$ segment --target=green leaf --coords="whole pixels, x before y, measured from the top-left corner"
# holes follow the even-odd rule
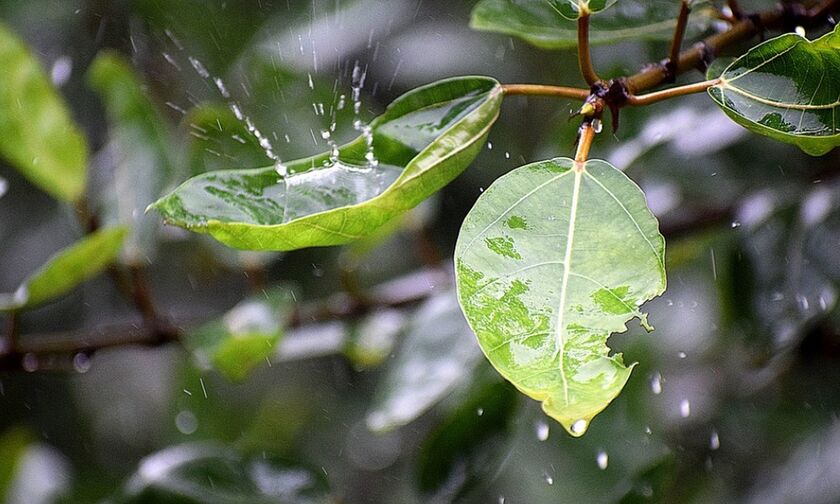
[[[52,85],[37,59],[19,38],[6,25],[0,24],[0,116],[0,156],[5,158],[33,183],[56,198],[71,202],[80,198],[85,189],[88,151],[84,138],[74,122],[62,98]]]
[[[335,152],[287,163],[283,167],[252,170],[219,171],[195,177],[151,206],[162,214],[167,222],[195,231],[205,233],[232,247],[256,250],[290,250],[307,247],[344,244],[369,234],[396,216],[409,210],[448,183],[466,168],[479,152],[492,125],[498,116],[502,95],[499,83],[487,77],[460,77],[441,81],[411,91],[391,104],[385,113],[371,123],[372,152],[368,152],[368,139],[364,135]]]
[[[756,133],[797,146],[810,155],[822,155],[840,145],[840,27],[836,27],[833,31],[813,41],[792,33],[782,35],[758,45],[730,64],[720,75],[721,83],[708,89],[708,93],[730,118],[742,126]]]
[[[274,353],[276,347],[283,335],[285,325],[291,313],[293,300],[289,290],[284,288],[276,288],[260,296],[244,300],[233,308],[220,320],[211,322],[190,333],[185,343],[192,351],[202,368],[214,368],[232,381],[242,381],[258,366],[266,364],[266,360]]]
[[[159,224],[157,220],[144,216],[144,209],[163,193],[172,180],[175,170],[172,158],[171,133],[147,94],[145,86],[133,70],[130,62],[117,53],[105,51],[99,53],[91,66],[88,76],[91,85],[100,95],[104,103],[109,123],[109,142],[98,157],[112,173],[112,179],[101,195],[103,208],[100,213],[108,223],[128,224],[132,227],[124,252],[124,259],[130,264],[145,264],[153,253]]]
[[[577,27],[573,17],[566,16],[557,6],[547,1],[521,0],[481,0],[472,11],[470,26],[474,29],[516,36],[535,46],[546,49],[563,49],[577,47]],[[591,18],[590,43],[595,44],[604,44],[627,40],[644,39],[669,40],[673,35],[680,3],[669,0],[623,0],[612,9]],[[696,10],[689,18],[688,37],[695,36],[708,26],[710,19],[703,10]]]
[[[174,446],[151,455],[142,460],[135,474],[129,479],[120,495],[114,500],[120,503],[193,504],[226,504],[241,503],[264,504],[327,504],[333,501],[329,493],[327,482],[320,471],[263,453],[257,456],[247,457],[222,445],[207,443],[193,443]]]
[[[480,354],[475,346],[473,334],[459,309],[454,291],[447,291],[430,298],[415,313],[399,354],[394,361],[377,389],[375,402],[372,410],[366,418],[370,430],[385,431],[410,423],[449,394],[469,377],[479,360]]]
[[[21,464],[21,461],[30,445],[32,441],[32,436],[30,432],[21,427],[12,427],[5,430],[0,437],[0,454],[4,454],[0,459],[0,499],[4,500],[9,498],[10,489],[14,482]]]
[[[633,368],[625,366],[620,354],[610,356],[606,341],[612,333],[626,331],[626,322],[637,316],[648,330],[646,317],[637,307],[665,291],[664,240],[639,188],[615,167],[599,159],[576,165],[572,159],[558,158],[523,166],[500,178],[480,197],[463,224],[456,248],[456,276],[459,300],[487,358],[499,372],[525,394],[542,402],[545,413],[559,421],[573,436],[581,436],[591,421],[621,391]]]
[[[0,310],[28,309],[62,295],[109,266],[116,258],[127,234],[127,229],[123,227],[101,229],[54,255],[44,266],[34,273],[12,294],[0,295]]]

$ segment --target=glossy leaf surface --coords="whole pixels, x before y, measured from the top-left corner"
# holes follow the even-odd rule
[[[433,296],[422,305],[414,315],[401,349],[378,388],[374,406],[367,418],[368,428],[377,431],[386,431],[411,422],[449,394],[469,377],[481,356],[475,345],[473,334],[460,311],[454,290]]]
[[[500,85],[493,79],[481,77],[464,77],[440,81],[407,93],[391,104],[383,115],[373,121],[369,138],[364,135],[335,152],[287,163],[281,168],[270,167],[254,170],[218,171],[193,178],[152,206],[170,223],[198,232],[208,233],[221,242],[236,248],[258,250],[290,250],[307,247],[343,244],[367,235],[394,217],[407,211],[447,184],[465,168],[479,152],[498,113],[502,97]],[[368,139],[372,138],[372,148],[368,148]]]
[[[535,46],[547,49],[560,49],[577,47],[577,27],[573,17],[568,18],[554,5],[546,1],[520,0],[481,0],[474,9],[471,18],[471,28],[479,30],[500,33],[518,37]],[[624,40],[643,39],[668,40],[672,37],[680,3],[667,0],[623,0],[610,9],[591,18],[590,43],[595,44],[606,44]],[[702,10],[696,9],[689,18],[688,37],[694,36],[708,25],[709,19]]]
[[[154,219],[144,215],[145,207],[159,197],[171,180],[174,173],[174,163],[171,158],[171,137],[166,125],[146,91],[146,87],[132,67],[130,62],[116,53],[106,51],[100,53],[92,64],[88,76],[91,85],[100,95],[105,106],[109,125],[108,144],[98,156],[104,170],[112,174],[104,193],[101,211],[107,222],[131,225],[131,231],[123,255],[126,262],[133,264],[143,264],[153,255],[159,223]]]
[[[284,327],[292,310],[292,297],[287,289],[277,288],[260,296],[242,301],[228,312],[221,320],[210,322],[190,334],[186,344],[191,348],[200,365],[205,368],[213,367],[230,380],[242,381],[258,366],[267,365],[266,361],[273,353],[284,332]]]
[[[840,26],[833,31],[811,42],[796,34],[785,34],[758,45],[726,67],[720,75],[721,83],[708,89],[709,94],[728,116],[742,126],[756,133],[784,142],[796,145],[808,154],[821,155],[840,145],[840,45]]]
[[[222,445],[206,443],[176,445],[151,455],[142,460],[137,470],[127,483],[122,493],[115,501],[121,503],[231,504],[236,503],[273,504],[327,504],[332,502],[324,476],[316,471],[264,453],[258,456],[248,457]]]
[[[124,226],[99,230],[56,254],[39,270],[31,275],[17,290],[14,294],[0,295],[0,310],[13,310],[33,307],[64,294],[89,278],[102,271],[115,260],[122,246],[128,230]]]
[[[665,290],[664,240],[639,188],[622,173],[604,161],[590,160],[577,171],[571,159],[559,158],[523,166],[500,178],[480,197],[463,224],[455,252],[458,298],[487,358],[501,374],[527,395],[542,402],[544,411],[561,423],[572,435],[581,436],[590,422],[621,391],[631,372],[619,354],[610,356],[606,341],[611,334],[627,330],[625,325],[632,317],[640,317],[643,326],[650,328],[638,306]]]
[[[63,100],[51,83],[38,60],[19,38],[6,25],[0,24],[0,118],[0,156],[6,159],[33,183],[56,198],[66,201],[76,201],[85,190],[88,151],[84,138],[73,121]]]

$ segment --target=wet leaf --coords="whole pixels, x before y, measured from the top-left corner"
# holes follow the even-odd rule
[[[266,364],[283,335],[285,326],[293,307],[293,299],[289,289],[278,287],[261,295],[242,301],[233,308],[220,320],[208,323],[191,333],[185,343],[193,352],[201,367],[215,369],[232,381],[242,381],[257,367]]]
[[[76,201],[85,190],[88,151],[84,138],[74,122],[62,98],[52,85],[37,59],[19,38],[6,25],[0,23],[0,88],[0,154],[33,183],[56,198],[66,201]]]
[[[633,368],[624,365],[621,354],[611,355],[605,341],[612,333],[626,331],[626,322],[636,316],[647,329],[646,317],[637,307],[665,290],[664,240],[639,188],[622,173],[604,161],[590,160],[576,170],[574,161],[562,157],[521,167],[500,178],[480,197],[463,224],[455,252],[458,298],[486,356],[498,371],[527,395],[542,402],[545,413],[559,421],[572,435],[581,436],[592,419],[622,390]]]
[[[371,430],[386,431],[410,423],[438,402],[446,397],[469,377],[479,360],[480,354],[475,344],[474,337],[459,308],[454,290],[434,296],[424,303],[414,315],[407,334],[397,357],[391,365],[383,381],[379,384],[373,409],[367,416],[367,424]]]
[[[840,117],[838,113],[840,104],[840,26],[833,31],[813,41],[792,33],[782,35],[758,45],[726,67],[720,75],[721,83],[708,89],[709,94],[728,116],[742,126],[756,133],[797,146],[810,155],[822,155],[840,145]]]
[[[109,143],[97,157],[112,173],[112,179],[104,190],[101,212],[107,222],[131,225],[131,232],[123,254],[126,261],[132,264],[145,264],[153,253],[158,229],[158,221],[144,215],[144,209],[162,193],[173,177],[175,164],[172,160],[172,149],[170,132],[147,94],[145,87],[129,62],[116,53],[106,51],[100,53],[92,64],[88,76],[91,85],[100,95],[104,103],[109,123]]]
[[[426,502],[459,502],[472,485],[480,481],[485,481],[498,470],[498,459],[504,446],[516,408],[516,392],[509,384],[492,378],[480,377],[470,390],[469,399],[437,426],[423,443],[417,460],[416,479],[418,487],[427,497]]]
[[[0,310],[28,309],[62,295],[109,266],[116,258],[127,234],[127,229],[123,227],[100,229],[54,255],[41,269],[34,273],[12,294],[0,295]]]
[[[419,88],[399,98],[379,117],[371,123],[371,137],[363,136],[334,152],[288,163],[283,166],[251,170],[219,171],[195,177],[152,205],[169,223],[207,234],[234,248],[258,250],[290,250],[307,247],[344,244],[369,234],[394,217],[406,212],[445,185],[466,168],[482,147],[491,126],[497,117],[502,96],[500,85],[493,79],[481,77],[463,77],[445,80]],[[372,138],[372,151],[368,150],[368,138]]]
[[[119,503],[194,504],[230,504],[247,502],[257,504],[326,504],[332,502],[325,479],[322,474],[313,469],[272,456],[263,455],[248,457],[222,445],[206,443],[176,445],[151,455],[141,461],[137,471],[127,482],[120,496],[114,500]]]
[[[573,48],[577,46],[577,27],[574,20],[578,16],[569,16],[558,7],[559,2],[524,0],[483,0],[473,9],[470,26],[474,29],[516,36],[535,46],[547,49],[558,49]],[[669,40],[673,35],[680,2],[665,0],[623,0],[609,10],[592,17],[591,21],[590,40],[591,44],[604,44],[627,40],[644,39]],[[706,28],[710,20],[703,10],[697,9],[689,18],[688,37],[696,35]],[[596,4],[590,1],[590,9]],[[577,3],[569,1],[567,5]]]

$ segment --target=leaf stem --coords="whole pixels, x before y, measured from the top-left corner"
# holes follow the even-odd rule
[[[676,76],[675,71],[679,64],[681,47],[684,39],[689,15],[691,10],[688,0],[682,0],[672,41],[668,61],[666,65],[668,67],[671,81],[675,80]]]
[[[582,168],[582,163],[586,162],[588,158],[590,149],[596,133],[592,123],[593,120],[600,120],[598,119],[588,119],[583,121],[580,128],[577,148],[574,159],[576,165],[580,164]]]
[[[589,90],[580,88],[532,84],[505,84],[501,86],[505,95],[518,95],[549,96],[585,100],[590,94]]]
[[[639,106],[648,105],[676,97],[702,92],[720,83],[720,79],[713,79],[700,82],[671,88],[642,95],[634,95],[628,96],[626,104],[633,106]]]
[[[588,85],[592,86],[601,80],[594,68],[592,61],[589,40],[589,12],[584,12],[578,19],[577,31],[578,39],[578,57],[581,74]]]

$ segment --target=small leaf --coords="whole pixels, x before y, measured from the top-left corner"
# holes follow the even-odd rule
[[[266,363],[266,359],[272,355],[283,334],[286,322],[291,312],[292,298],[288,289],[277,288],[260,296],[242,301],[227,313],[221,320],[208,323],[191,333],[185,342],[187,347],[191,348],[196,358],[204,368],[212,367],[232,381],[242,381],[257,367]]]
[[[521,0],[481,0],[472,11],[470,26],[474,29],[516,36],[535,46],[546,49],[563,49],[577,47],[577,27],[573,17],[565,16],[557,6],[547,1]],[[674,30],[680,3],[670,0],[623,0],[615,6],[591,19],[590,42],[595,45],[638,39],[671,40]],[[696,10],[689,18],[687,37],[694,37],[708,26],[710,19],[703,10]],[[595,5],[591,1],[590,9]]]
[[[708,89],[708,93],[730,118],[742,126],[756,133],[797,146],[810,155],[822,155],[840,145],[840,31],[840,27],[836,27],[833,31],[813,41],[792,33],[782,35],[758,45],[730,64],[720,75],[721,83]]]
[[[193,443],[173,446],[144,458],[135,473],[128,481],[115,502],[126,504],[134,503],[179,504],[225,504],[238,503],[267,504],[326,504],[333,502],[324,477],[319,471],[263,453],[258,456],[246,457],[223,445],[207,443]]]
[[[91,277],[108,267],[116,258],[122,246],[128,230],[124,226],[99,230],[53,256],[43,267],[33,274],[12,294],[0,295],[0,310],[14,310],[34,307],[64,294]]]
[[[109,123],[109,143],[97,157],[112,174],[112,178],[100,197],[105,221],[114,224],[126,224],[131,226],[131,234],[128,238],[123,255],[127,263],[134,264],[145,264],[153,253],[159,224],[156,220],[145,216],[144,209],[162,193],[173,178],[175,163],[171,160],[172,150],[170,132],[145,91],[145,87],[132,68],[130,62],[117,53],[105,51],[98,54],[91,66],[88,76],[91,85],[101,96],[105,106]]]
[[[448,395],[468,378],[479,361],[480,354],[474,343],[474,337],[459,308],[453,290],[433,296],[421,306],[414,315],[403,345],[377,390],[374,407],[367,417],[368,428],[377,431],[387,431],[411,422]]]
[[[37,59],[19,38],[6,25],[0,24],[0,116],[0,156],[5,158],[33,183],[56,198],[71,202],[77,200],[85,190],[88,151],[84,138],[74,122],[62,98],[52,85]]]
[[[455,249],[458,298],[487,358],[499,372],[525,394],[542,402],[545,413],[559,421],[573,436],[581,436],[592,419],[618,395],[633,369],[624,365],[621,354],[611,355],[605,341],[612,333],[626,331],[626,321],[638,316],[646,327],[645,315],[638,308],[642,303],[662,293],[665,289],[664,240],[639,188],[612,165],[596,159],[577,165],[570,159],[558,158],[521,167],[497,180],[479,199],[465,220]],[[505,241],[504,253],[491,244]]]
[[[448,183],[464,170],[481,149],[491,126],[497,118],[502,97],[500,85],[493,79],[482,77],[464,77],[445,80],[419,88],[397,99],[383,114],[371,123],[372,152],[368,152],[368,139],[364,135],[335,152],[284,164],[282,168],[269,167],[255,170],[219,171],[195,177],[151,206],[162,214],[167,222],[195,231],[205,233],[232,247],[255,250],[290,250],[307,247],[344,244],[369,234],[396,216],[406,212]]]

